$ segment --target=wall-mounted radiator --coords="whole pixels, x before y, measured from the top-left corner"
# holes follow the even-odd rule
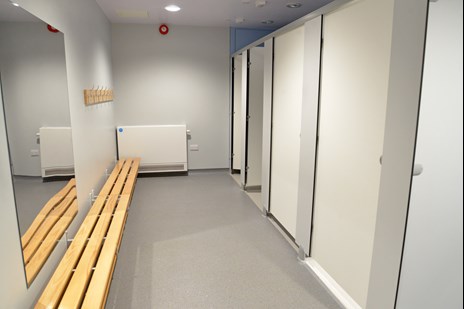
[[[39,129],[40,137],[40,147],[41,169],[42,176],[43,178],[55,176],[71,176],[75,174],[74,169],[74,164],[72,140],[71,132],[72,134],[71,127],[42,127]]]
[[[155,125],[151,126],[123,126],[117,127],[118,154],[119,158],[132,157],[140,157],[141,161],[139,169],[139,173],[170,172],[184,172],[188,171],[187,156],[187,132],[186,125]]]

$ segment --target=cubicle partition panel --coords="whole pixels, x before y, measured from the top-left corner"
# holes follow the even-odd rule
[[[270,212],[289,234],[294,238],[296,233],[298,185],[300,146],[301,111],[302,104],[303,84],[304,42],[304,27],[301,26],[275,38],[274,53],[274,75],[272,125],[272,150],[270,200]]]
[[[322,15],[305,23],[304,63],[303,82],[304,86],[303,91],[300,148],[300,158],[298,196],[297,225],[295,240],[299,247],[299,256],[302,260],[305,256],[310,256],[310,249],[312,226],[314,192],[316,168],[318,130],[320,83],[320,69],[322,38]]]
[[[249,69],[250,53],[248,49],[242,53],[242,78],[241,83],[242,87],[241,96],[241,156],[241,168],[240,181],[242,188],[246,188],[245,187],[247,180],[247,168],[248,164],[247,159],[247,150],[248,126],[248,122],[247,117],[249,113],[248,97],[249,89]]]
[[[262,165],[261,188],[261,204],[263,212],[266,213],[269,211],[269,200],[271,176],[271,147],[272,125],[272,109],[273,87],[273,59],[274,39],[271,38],[264,42],[264,58],[263,73],[264,77],[263,82],[263,123],[262,146]]]

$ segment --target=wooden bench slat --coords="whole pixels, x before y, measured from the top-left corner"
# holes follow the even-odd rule
[[[119,202],[116,209],[115,208],[115,213],[124,213],[128,211],[128,208],[130,203],[131,197],[128,195],[121,195],[119,198]]]
[[[117,202],[117,197],[113,196],[110,196],[103,210],[87,245],[82,255],[60,303],[60,307],[67,308],[79,308],[84,297],[86,288],[89,282],[92,271],[101,249],[104,236],[106,235],[112,216],[115,207]]]
[[[52,209],[43,222],[32,238],[27,246],[23,250],[24,261],[26,265],[31,259],[49,232],[60,218],[65,212],[72,203],[75,198],[76,200],[76,190],[74,187],[63,200],[53,209]]]
[[[131,201],[131,197],[129,196],[121,196],[120,200],[119,201],[118,206],[115,213],[117,212],[119,215],[120,213],[124,214],[125,220],[124,219],[124,224],[125,224],[128,214],[128,209]],[[119,249],[119,247],[122,240],[122,234],[121,234],[117,244],[118,251]]]
[[[118,176],[125,162],[125,160],[119,160],[116,164],[112,172],[105,183],[105,184],[98,195],[101,196],[105,196],[109,195]]]
[[[125,213],[119,212],[114,215],[108,234],[101,252],[94,272],[86,293],[82,308],[94,309],[95,308],[103,308],[106,296],[111,279],[113,267],[115,263],[119,240],[122,234],[125,220]]]
[[[132,195],[135,187],[135,183],[137,178],[139,166],[140,164],[140,158],[136,158],[138,159],[134,159],[132,164],[131,169],[127,178],[126,183],[123,190],[122,195]]]
[[[71,278],[73,269],[75,268],[85,248],[88,239],[93,230],[106,201],[106,197],[97,197],[97,198],[81,225],[70,246],[67,250],[65,254],[41,296],[35,308],[57,308],[60,301]]]
[[[78,205],[76,199],[74,199],[71,205],[60,219],[54,226],[38,249],[37,252],[26,266],[26,276],[28,284],[30,285],[37,275],[40,270],[43,266],[53,250],[56,246],[57,242],[62,236],[76,215],[78,210]]]
[[[40,211],[28,229],[21,238],[22,246],[23,250],[27,246],[29,242],[51,210],[62,201],[72,188],[75,188],[75,179],[73,178],[68,182],[64,188],[63,188],[48,201]]]
[[[130,159],[126,159],[124,166],[121,171],[117,180],[110,194],[111,195],[120,195],[130,169],[132,162],[132,160]]]

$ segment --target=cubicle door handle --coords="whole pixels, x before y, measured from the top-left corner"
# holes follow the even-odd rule
[[[414,164],[413,175],[413,176],[417,176],[421,175],[423,171],[423,167],[422,164]]]
[[[414,176],[418,176],[422,174],[423,172],[423,168],[422,164],[414,164],[413,175]],[[382,166],[382,160],[383,158],[382,157],[384,156],[380,156],[379,161]]]

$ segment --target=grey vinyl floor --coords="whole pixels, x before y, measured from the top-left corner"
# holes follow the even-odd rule
[[[189,176],[138,178],[107,302],[106,308],[311,308],[341,308],[310,273],[297,260],[296,252],[280,233],[259,210],[226,171],[191,172]]]

